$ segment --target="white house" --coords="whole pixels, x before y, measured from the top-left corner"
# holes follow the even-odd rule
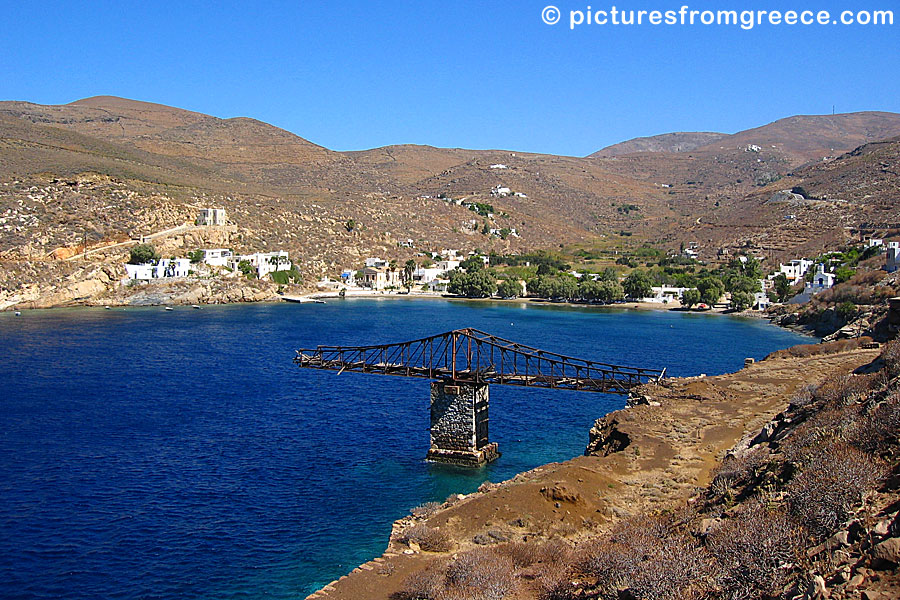
[[[225,209],[205,208],[199,210],[197,215],[196,224],[202,226],[223,226],[227,224],[226,213]]]
[[[412,277],[415,282],[422,284],[427,284],[441,277],[446,271],[446,270],[439,267],[432,267],[428,268],[420,267],[416,268],[413,272]]]
[[[378,258],[373,257],[365,259],[365,267],[379,269],[388,267],[389,265],[388,261]]]
[[[125,267],[129,278],[135,280],[147,280],[169,278],[175,278],[188,277],[190,270],[190,260],[186,258],[178,259],[161,259],[155,264],[148,263],[137,265],[126,264]]]
[[[459,267],[461,261],[457,259],[446,259],[437,262],[435,266],[443,272],[451,271]]]
[[[793,283],[804,277],[809,270],[813,266],[813,261],[805,259],[795,259],[786,264],[780,264],[779,269],[779,273],[783,273],[785,275],[789,282]]]
[[[238,270],[241,262],[247,261],[255,268],[260,279],[273,272],[281,270],[286,270],[290,268],[291,264],[288,253],[284,251],[276,251],[278,252],[260,253],[256,253],[248,255],[240,255],[231,258],[229,267],[234,270]]]
[[[491,169],[495,169],[504,170],[508,169],[508,166],[504,164],[495,164],[490,166]]]
[[[642,302],[646,302],[667,303],[674,300],[680,300],[684,292],[688,288],[678,287],[660,286],[662,287],[652,287],[653,296],[641,299]]]
[[[428,287],[429,291],[436,293],[446,293],[449,287],[450,281],[449,279],[435,279],[428,283]]]
[[[887,242],[885,271],[894,272],[900,268],[900,242]]]
[[[835,275],[832,273],[825,272],[825,265],[819,262],[815,273],[811,282],[807,283],[805,290],[805,292],[812,294],[820,292],[833,287],[835,283]]]
[[[233,252],[228,249],[203,249],[203,263],[213,266],[227,266],[233,257]]]
[[[877,247],[881,247],[885,245],[883,239],[872,238],[868,240],[867,239],[866,246],[868,248]]]
[[[767,309],[771,306],[771,302],[768,296],[765,292],[756,292],[754,295],[754,301],[753,308],[761,311]]]
[[[509,196],[512,192],[510,188],[498,185],[491,190],[491,195],[497,197],[505,197]]]
[[[356,271],[349,269],[344,269],[341,273],[341,281],[345,286],[350,287],[356,287],[357,284],[356,279]]]

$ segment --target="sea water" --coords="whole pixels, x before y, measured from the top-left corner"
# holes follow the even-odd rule
[[[666,369],[669,375],[719,374],[740,369],[746,357],[759,358],[805,339],[757,320],[674,312],[631,311],[517,303],[385,299],[332,301],[327,304],[282,304],[186,308],[130,308],[29,311],[0,318],[0,598],[160,598],[213,599],[300,598],[384,551],[392,522],[420,504],[475,490],[484,480],[501,481],[536,466],[582,454],[593,420],[624,405],[623,397],[592,393],[491,386],[491,435],[504,455],[480,471],[427,464],[429,382],[421,379],[301,370],[291,363],[297,349],[323,344],[352,345],[400,342],[468,326],[550,351],[602,362]]]

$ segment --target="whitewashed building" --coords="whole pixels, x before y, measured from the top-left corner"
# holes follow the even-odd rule
[[[227,266],[233,257],[233,252],[229,249],[203,249],[203,262],[211,266]]]
[[[805,259],[795,259],[786,264],[780,264],[779,268],[779,272],[785,275],[789,282],[793,283],[804,277],[809,270],[813,265],[813,261]]]
[[[210,208],[199,209],[195,224],[202,226],[223,226],[227,224],[226,212],[224,209]]]
[[[148,280],[170,278],[179,278],[188,277],[190,273],[190,260],[186,258],[178,259],[161,259],[156,264],[150,263],[141,264],[137,265],[127,264],[125,266],[128,277],[133,280]]]
[[[896,272],[900,266],[900,242],[888,242],[886,245],[886,257],[885,270],[889,272]]]
[[[291,263],[287,251],[277,251],[266,253],[257,253],[246,255],[241,255],[232,257],[228,265],[232,270],[238,270],[241,262],[245,261],[254,267],[260,279],[273,272],[277,271],[290,269]]]
[[[805,291],[806,293],[813,294],[832,288],[835,283],[835,275],[825,271],[825,264],[819,263],[811,281],[806,284]]]
[[[389,265],[388,261],[375,257],[365,258],[365,267],[379,269],[388,267]]]

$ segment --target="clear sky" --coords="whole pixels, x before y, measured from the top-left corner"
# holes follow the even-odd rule
[[[431,1],[296,0],[285,2],[177,1],[31,2],[0,0],[3,17],[0,47],[0,98],[58,105],[93,95],[113,95],[165,104],[222,117],[249,116],[271,123],[334,150],[354,150],[410,142],[446,147],[489,148],[581,155],[629,138],[673,131],[739,131],[792,115],[869,110],[900,111],[900,6],[896,0],[743,0],[651,0],[603,2],[599,0]],[[735,26],[569,26],[570,11],[622,9],[676,11],[685,3],[692,9],[781,10],[895,10],[894,26],[757,26],[748,31]],[[562,21],[550,27],[542,19],[542,9],[551,3],[560,9]]]

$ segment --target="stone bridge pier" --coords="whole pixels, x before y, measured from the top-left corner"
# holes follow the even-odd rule
[[[433,381],[431,385],[430,422],[430,433],[431,445],[426,459],[431,461],[476,467],[492,461],[500,456],[497,444],[488,442],[488,430],[489,388],[487,384],[476,384],[455,382],[450,380]]]

